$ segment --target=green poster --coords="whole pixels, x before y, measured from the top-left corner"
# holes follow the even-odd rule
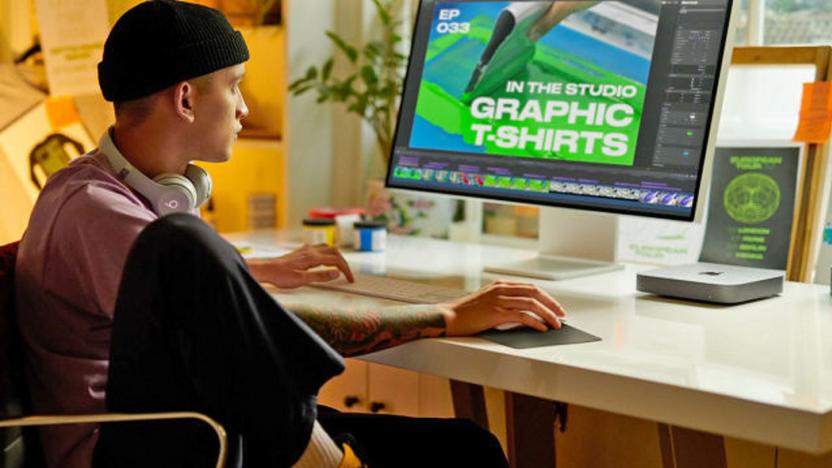
[[[723,147],[716,148],[706,230],[700,261],[706,262],[785,270],[787,262],[795,200],[796,182],[800,151],[799,147],[763,148],[734,148]]]

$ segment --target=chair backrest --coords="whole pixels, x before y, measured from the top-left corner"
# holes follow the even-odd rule
[[[16,337],[16,324],[14,312],[14,269],[18,245],[17,243],[0,246],[0,400],[4,403],[12,388],[14,379],[11,367],[13,365],[12,358],[14,346],[12,342]],[[5,404],[0,411],[6,411]]]
[[[16,312],[14,306],[14,271],[19,243],[0,246],[0,420],[32,413],[24,376],[21,338],[18,330]],[[43,465],[39,441],[35,430],[28,428],[0,431],[0,442],[3,450],[0,466],[5,468],[38,467]]]

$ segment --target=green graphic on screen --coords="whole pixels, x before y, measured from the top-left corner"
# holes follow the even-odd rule
[[[526,30],[552,2],[527,2],[522,8],[533,13],[524,17],[499,46],[474,86],[464,86],[476,68],[481,52],[494,35],[496,18],[505,10],[518,7],[519,2],[469,3],[439,3],[436,9],[455,8],[466,18],[464,33],[441,33],[442,20],[436,17],[426,53],[416,106],[417,123],[410,141],[411,146],[426,149],[450,150],[445,142],[454,141],[455,148],[495,155],[627,166],[633,166],[646,90],[646,80],[653,37],[641,55],[623,49],[587,31],[573,29],[566,25],[559,25],[533,44],[526,36]],[[615,57],[605,63],[595,63],[589,51],[595,51],[594,56]]]
[[[723,203],[726,213],[737,222],[745,224],[756,224],[766,221],[775,214],[780,204],[780,190],[776,181],[770,176],[759,173],[747,173],[738,176],[729,183],[724,192]]]

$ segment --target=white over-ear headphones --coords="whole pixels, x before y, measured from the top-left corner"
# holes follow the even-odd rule
[[[107,159],[117,177],[142,195],[153,204],[154,211],[160,216],[175,212],[187,212],[199,207],[210,197],[212,186],[211,178],[205,170],[189,163],[184,175],[169,173],[161,174],[151,179],[131,165],[116,147],[112,139],[110,127],[103,135],[99,143],[99,149]]]

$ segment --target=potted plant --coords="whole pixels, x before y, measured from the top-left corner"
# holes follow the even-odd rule
[[[399,31],[402,23],[397,14],[398,1],[392,0],[372,0],[375,9],[379,32],[377,37],[364,43],[362,47],[351,44],[335,32],[329,31],[325,33],[349,64],[349,72],[344,76],[336,76],[333,72],[335,57],[331,57],[318,67],[313,66],[306,70],[305,74],[291,83],[289,89],[296,96],[312,91],[317,93],[317,103],[338,103],[345,106],[349,112],[358,115],[372,128],[383,167],[389,166],[393,144],[394,128],[407,58],[400,50],[403,39]],[[377,220],[386,221],[392,232],[441,236],[445,233],[453,211],[446,200],[426,197],[417,197],[401,194],[393,194],[384,189],[383,181],[373,180],[368,183],[368,212]]]
[[[311,66],[302,77],[291,83],[289,89],[295,96],[311,91],[317,92],[319,103],[329,102],[343,103],[348,111],[358,115],[370,125],[375,135],[379,152],[385,164],[389,163],[390,152],[392,148],[393,130],[407,57],[398,51],[402,38],[398,31],[402,23],[395,14],[394,1],[373,0],[380,26],[380,38],[366,42],[362,48],[350,44],[335,32],[326,31],[326,35],[349,62],[351,71],[347,76],[339,77],[332,74],[335,58],[331,57],[320,67]]]

